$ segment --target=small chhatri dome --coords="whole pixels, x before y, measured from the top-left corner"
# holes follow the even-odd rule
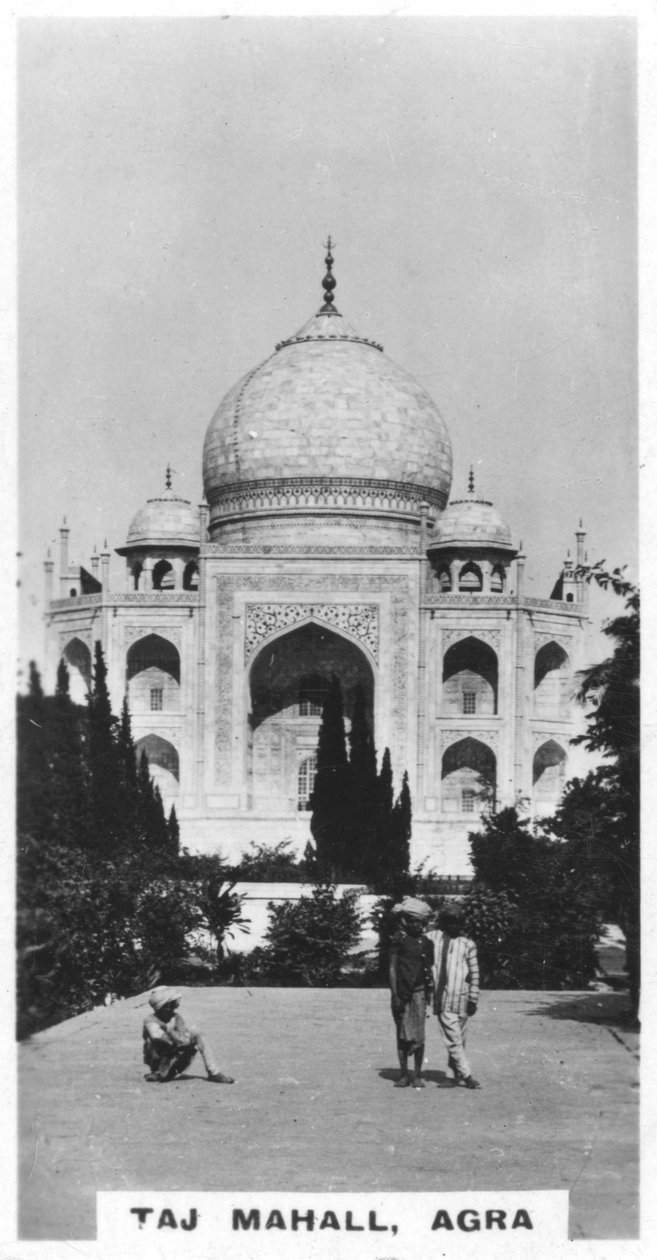
[[[452,454],[449,434],[435,403],[417,381],[386,357],[380,344],[357,333],[335,308],[332,243],[328,237],[322,306],[295,334],[278,343],[273,354],[238,381],[221,402],[207,429],[203,460],[204,491],[210,508],[209,534],[219,542],[238,535],[241,543],[274,530],[279,541],[288,531],[290,541],[298,541],[302,517],[315,533],[341,534],[341,542],[377,541],[385,528],[390,543],[406,540],[420,520],[420,504],[426,500],[437,513],[445,507],[451,483]]]
[[[511,530],[490,501],[475,497],[474,475],[471,467],[469,475],[468,497],[461,500],[452,500],[437,522],[429,551],[434,551],[450,548],[502,551],[513,556],[518,552],[512,541]]]
[[[122,555],[135,548],[158,546],[192,548],[199,549],[199,528],[198,515],[189,501],[176,494],[171,487],[171,469],[168,465],[166,474],[165,491],[159,496],[150,499],[134,516],[129,527],[125,546],[116,550]]]

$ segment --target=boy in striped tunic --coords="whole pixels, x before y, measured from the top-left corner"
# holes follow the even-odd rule
[[[439,917],[440,928],[427,934],[433,943],[435,955],[433,1008],[437,1017],[448,1055],[448,1065],[457,1083],[469,1089],[479,1089],[481,1084],[473,1078],[465,1052],[466,1028],[468,1019],[476,1013],[479,994],[479,972],[476,946],[471,939],[462,935],[464,922],[461,911],[447,908]]]

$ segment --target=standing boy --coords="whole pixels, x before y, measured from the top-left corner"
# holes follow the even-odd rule
[[[431,997],[432,981],[433,945],[423,931],[431,915],[431,907],[417,898],[406,897],[392,911],[399,916],[399,927],[391,938],[389,975],[392,1011],[397,1033],[397,1046],[401,1075],[394,1087],[412,1087],[418,1089],[425,1087],[420,1074],[424,1056],[425,1032],[427,1013],[427,1003]],[[409,1055],[413,1056],[414,1066],[410,1076],[408,1070]]]
[[[146,1081],[161,1083],[172,1080],[189,1066],[198,1051],[204,1063],[208,1080],[217,1083],[233,1084],[233,1078],[223,1075],[219,1070],[210,1047],[199,1030],[188,1025],[178,1011],[181,994],[164,985],[153,990],[149,998],[152,1014],[145,1019],[143,1027],[143,1058],[150,1071],[146,1077]]]
[[[458,909],[446,909],[439,917],[440,928],[428,933],[435,951],[433,1006],[448,1053],[448,1065],[457,1083],[469,1089],[480,1089],[480,1083],[473,1078],[465,1052],[466,1027],[469,1018],[476,1013],[479,995],[479,971],[476,947],[473,941],[462,934],[464,925],[463,915]]]

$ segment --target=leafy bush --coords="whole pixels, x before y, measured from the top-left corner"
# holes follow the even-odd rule
[[[267,947],[250,955],[251,963],[271,983],[306,986],[336,986],[339,982],[350,952],[358,943],[362,926],[362,918],[357,909],[358,890],[349,890],[338,898],[333,885],[317,885],[310,895],[304,895],[298,901],[278,904],[269,903],[270,919],[266,934]]]
[[[584,988],[595,975],[595,947],[599,932],[599,895],[593,873],[581,859],[576,861],[571,845],[554,840],[522,821],[511,807],[487,818],[482,833],[470,835],[470,843],[476,884],[463,903],[491,985],[533,989]]]
[[[306,879],[309,873],[306,862],[298,860],[290,850],[290,841],[282,841],[273,845],[263,845],[252,842],[250,850],[243,853],[239,863],[230,869],[230,877],[236,881],[271,882],[294,882]]]

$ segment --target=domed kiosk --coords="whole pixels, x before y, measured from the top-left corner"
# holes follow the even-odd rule
[[[332,261],[329,237],[323,306],[297,333],[277,345],[273,354],[243,377],[222,400],[207,430],[203,460],[204,490],[210,508],[209,537],[219,542],[254,539],[273,530],[277,538],[298,540],[300,528],[331,539],[338,533],[343,541],[406,541],[419,522],[421,502],[440,512],[448,500],[452,471],[451,443],[444,421],[427,392],[406,372],[389,360],[378,343],[359,336],[334,307]]]
[[[334,679],[340,682],[347,730],[357,708],[371,731],[379,762],[388,748],[396,795],[407,770],[414,813],[411,861],[457,877],[469,872],[468,835],[485,804],[513,804],[520,796],[541,808],[552,801],[565,775],[578,772],[569,740],[574,731],[570,681],[581,660],[586,593],[571,562],[550,600],[526,595],[523,557],[495,507],[473,493],[449,503],[453,457],[445,420],[421,384],[387,358],[379,344],[358,334],[335,308],[332,249],[328,239],[321,308],[228,391],[208,424],[203,451],[204,501],[197,507],[173,491],[168,469],[165,489],[136,511],[118,554],[125,558],[125,590],[110,589],[108,549],[92,559],[93,583],[71,585],[67,526],[61,529],[60,599],[53,599],[53,561],[46,561],[50,675],[54,681],[61,656],[89,674],[96,638],[103,643],[114,712],[128,699],[134,736],[157,778],[167,805],[175,803],[183,843],[191,852],[219,852],[235,863],[252,842],[267,846],[289,840],[301,855],[309,839],[320,718]],[[584,532],[577,533],[577,562],[583,558]]]
[[[171,486],[171,468],[167,467],[165,490],[161,495],[150,499],[134,516],[129,526],[125,546],[116,549],[117,553],[126,557],[129,584],[136,590],[196,589],[198,582],[198,565],[197,560],[200,544],[198,511],[193,509],[189,501],[175,494]]]

